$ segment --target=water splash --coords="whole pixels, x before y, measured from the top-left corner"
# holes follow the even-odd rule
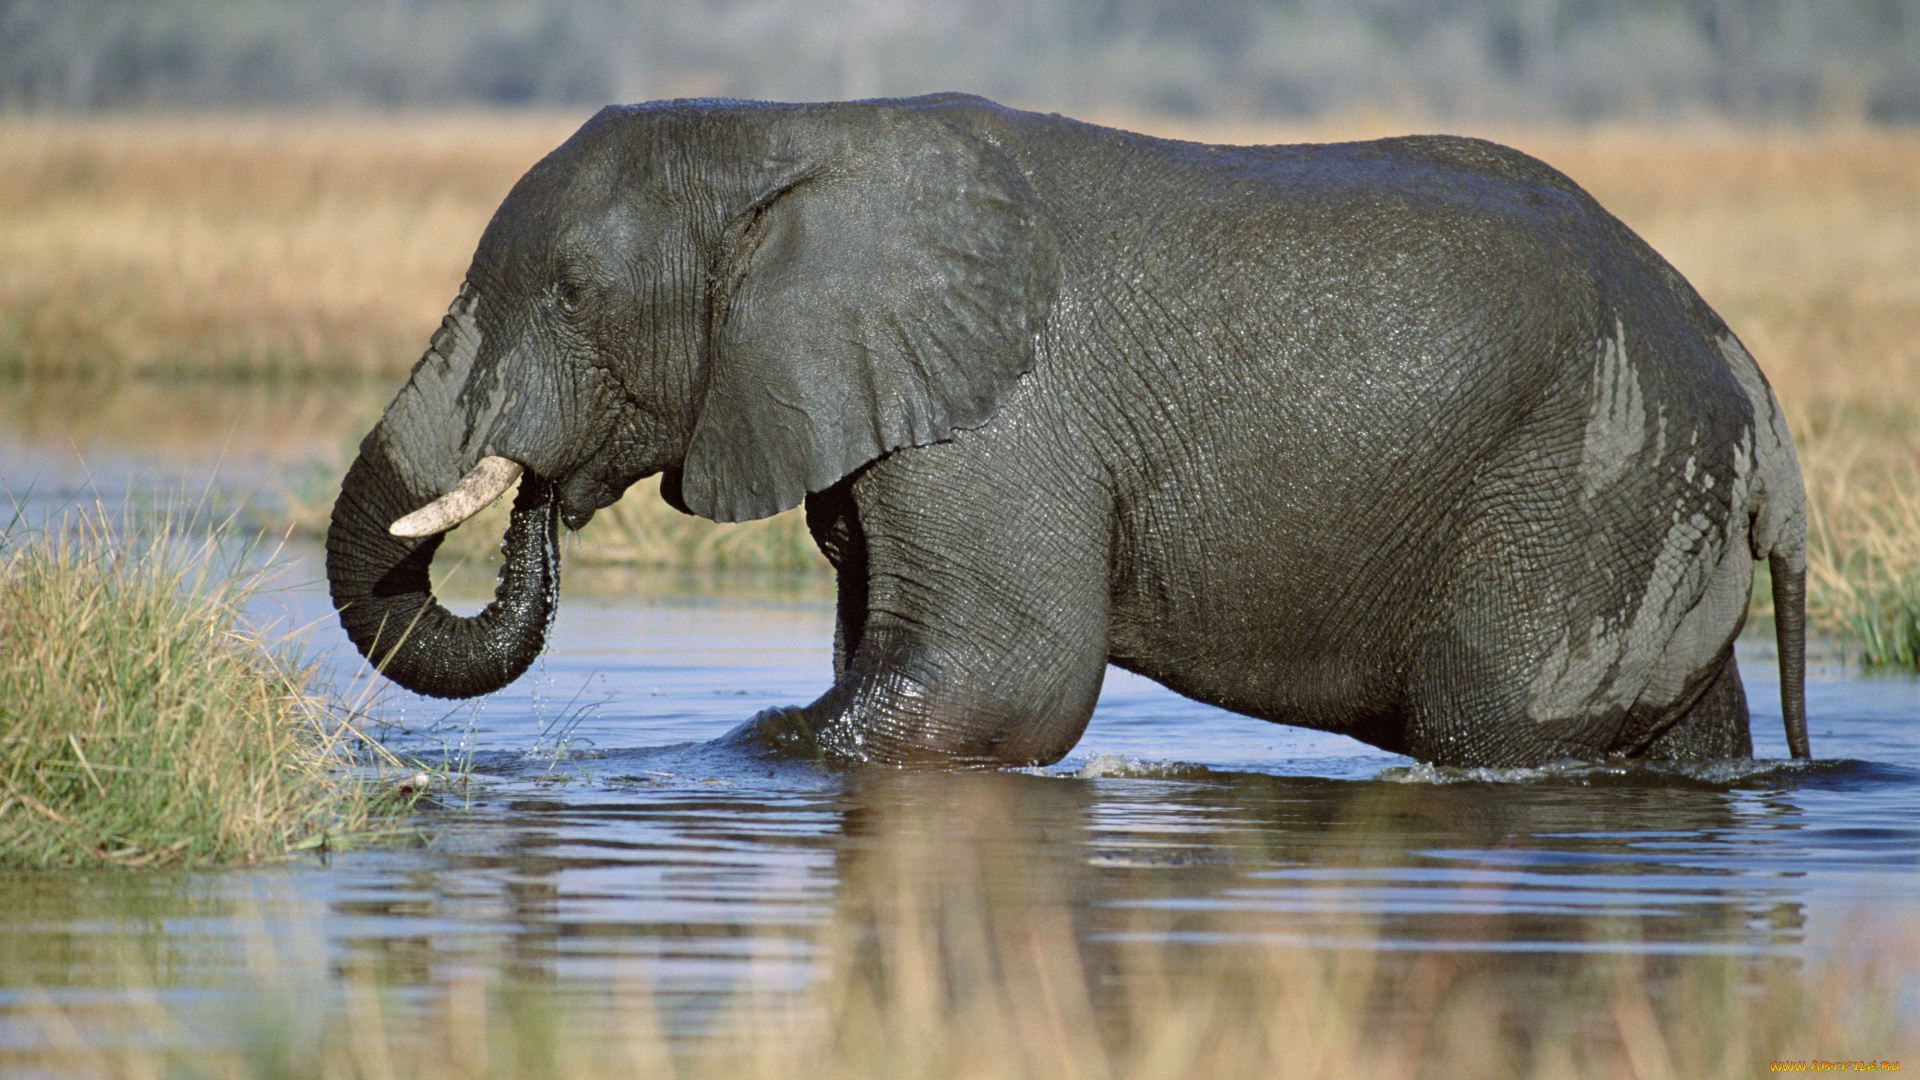
[[[1533,767],[1460,767],[1419,764],[1386,768],[1376,775],[1376,781],[1407,784],[1458,784],[1463,783],[1508,784],[1566,783],[1582,786],[1692,783],[1715,788],[1744,787],[1757,782],[1784,781],[1821,768],[1817,763],[1782,759],[1727,759],[1708,762],[1568,761]]]
[[[1202,779],[1212,775],[1212,771],[1203,765],[1173,761],[1154,762],[1135,759],[1119,754],[1099,754],[1090,758],[1073,772],[1056,772],[1051,775],[1083,779],[1107,779],[1112,778],[1189,780]]]

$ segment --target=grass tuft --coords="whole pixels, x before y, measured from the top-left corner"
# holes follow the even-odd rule
[[[46,528],[6,537],[0,549],[0,865],[28,867],[193,864],[256,860],[324,847],[374,831],[388,804],[380,792],[342,767],[355,735],[337,702],[312,692],[313,668],[299,665],[246,626],[241,609],[262,583],[259,575],[217,576],[217,537],[189,543],[164,528],[142,536],[116,525],[103,511],[83,509]]]
[[[1801,433],[1802,459],[1808,489],[1808,603],[1810,624],[1855,644],[1865,667],[1920,671],[1920,461],[1897,440],[1862,433],[1859,423],[1836,422],[1816,425]]]

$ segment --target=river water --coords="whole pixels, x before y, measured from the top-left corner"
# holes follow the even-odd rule
[[[390,985],[432,988],[464,972],[581,988],[637,977],[685,1024],[741,980],[805,982],[815,961],[807,942],[836,909],[858,902],[879,837],[995,849],[978,874],[1046,872],[1073,909],[1075,932],[1088,943],[1154,936],[1206,948],[1279,940],[1404,952],[1820,954],[1853,949],[1890,927],[1920,930],[1920,681],[1866,675],[1830,656],[1808,679],[1813,763],[1787,763],[1769,644],[1743,640],[1740,662],[1755,714],[1756,762],[1682,768],[1593,765],[1506,771],[1438,771],[1346,739],[1252,720],[1188,701],[1140,677],[1111,669],[1088,733],[1067,759],[1047,768],[966,776],[825,768],[713,745],[761,707],[812,700],[831,680],[831,607],[819,584],[718,598],[694,585],[572,573],[547,655],[522,680],[481,702],[448,704],[373,686],[330,617],[317,547],[294,545],[285,556],[284,588],[258,604],[263,622],[313,626],[306,647],[342,694],[367,700],[391,746],[471,769],[467,785],[434,793],[443,808],[422,818],[425,843],[338,853],[283,865],[222,871],[0,873],[0,1048],[42,1037],[25,1019],[30,1003],[109,1004],[123,991],[100,973],[134,965],[187,1014],[235,1009],[262,962],[322,978],[372,968]],[[41,507],[75,498],[76,472],[16,448],[4,471],[11,488],[37,477]],[[116,496],[137,465],[93,462],[83,487]]]

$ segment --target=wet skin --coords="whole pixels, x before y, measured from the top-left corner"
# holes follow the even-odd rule
[[[464,290],[434,346],[361,448],[328,540],[333,595],[357,644],[404,684],[443,695],[483,694],[519,673],[486,656],[537,653],[546,614],[516,606],[469,633],[438,615],[395,648],[390,630],[432,599],[390,582],[421,547],[378,530],[446,493],[486,455],[507,457],[552,484],[559,517],[574,528],[654,472],[672,505],[719,521],[761,517],[799,504],[840,581],[835,684],[811,705],[760,718],[769,738],[851,760],[988,764],[1056,761],[1081,736],[1109,660],[1198,699],[1267,719],[1331,730],[1435,763],[1516,764],[1608,756],[1703,758],[1750,755],[1746,701],[1731,657],[1757,558],[1773,564],[1790,732],[1797,721],[1805,513],[1798,469],[1777,403],[1739,341],[1670,266],[1567,178],[1523,154],[1482,141],[1430,136],[1324,146],[1224,147],[1170,142],[949,96],[816,107],[685,101],[604,111],[518,183],[483,236]],[[535,560],[515,559],[511,539],[502,595],[544,591]],[[460,632],[485,646],[442,662]]]

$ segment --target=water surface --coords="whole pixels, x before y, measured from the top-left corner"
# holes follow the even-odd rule
[[[1047,879],[1088,948],[1145,937],[1223,949],[1275,939],[1404,952],[1468,950],[1534,957],[1599,951],[1810,955],[1862,945],[1861,926],[1920,928],[1920,682],[1827,664],[1809,678],[1813,763],[1786,762],[1774,673],[1765,642],[1741,643],[1759,761],[1681,769],[1598,765],[1507,771],[1433,770],[1347,739],[1244,718],[1183,699],[1140,677],[1111,669],[1087,735],[1064,762],[1042,769],[960,775],[824,768],[712,744],[759,708],[809,701],[831,682],[831,604],[817,599],[704,595],[694,587],[582,589],[572,573],[549,651],[525,679],[480,702],[450,704],[373,686],[330,616],[317,549],[294,547],[283,593],[261,600],[262,619],[314,627],[308,646],[342,694],[370,699],[391,746],[471,768],[470,785],[440,792],[427,844],[341,853],[280,866],[207,872],[0,873],[0,1047],[36,1037],[21,1019],[30,1000],[112,1003],[120,993],[110,973],[133,966],[164,984],[175,1009],[218,1016],[245,1005],[240,976],[266,966],[326,978],[368,969],[393,986],[431,988],[467,974],[583,989],[643,977],[671,1014],[697,1026],[702,1009],[745,978],[802,983],[814,973],[809,941],[837,908],[870,902],[875,863],[903,835],[973,853],[942,872]]]

